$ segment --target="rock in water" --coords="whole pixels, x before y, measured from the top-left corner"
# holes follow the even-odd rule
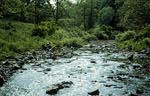
[[[88,94],[92,96],[99,96],[99,90],[98,89],[94,91],[89,93]]]
[[[74,83],[71,81],[67,82],[65,81],[63,82],[62,82],[58,84],[53,85],[51,89],[46,91],[46,94],[53,95],[57,94],[57,92],[61,89],[68,88]]]
[[[133,61],[134,55],[135,54],[130,54],[128,57],[129,60],[132,61]]]
[[[3,76],[0,75],[0,87],[2,87],[5,81],[5,78],[4,80]]]

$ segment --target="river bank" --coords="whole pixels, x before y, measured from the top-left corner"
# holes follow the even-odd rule
[[[33,63],[37,63],[37,61],[45,59],[52,59],[54,60],[60,57],[71,57],[72,55],[73,50],[77,49],[72,47],[72,48],[65,47],[59,48],[52,48],[49,44],[45,44],[47,45],[44,45],[40,48],[36,50],[33,50],[29,52],[27,52],[23,54],[19,54],[18,56],[11,58],[7,58],[6,60],[2,61],[0,61],[0,73],[1,79],[5,79],[1,81],[3,81],[4,84],[4,80],[6,82],[16,71],[20,69],[25,70],[27,70],[21,67],[25,64]]]

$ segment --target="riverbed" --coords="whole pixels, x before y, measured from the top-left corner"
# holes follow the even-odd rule
[[[72,85],[69,86],[69,88],[63,88],[59,90],[58,91],[54,96],[92,96],[87,93],[89,93],[98,90],[99,92],[99,96],[150,96],[150,77],[149,73],[141,71],[140,70],[141,64],[133,62],[127,59],[130,52],[127,52],[123,50],[117,49],[113,41],[101,41],[97,42],[93,42],[87,45],[86,45],[79,49],[74,51],[72,55],[72,56],[61,57],[56,59],[57,60],[49,59],[41,59],[33,63],[29,63],[24,65],[23,68],[20,69],[15,73],[11,77],[4,85],[4,86],[0,88],[0,96],[52,96],[48,94],[47,95],[46,91],[51,89],[53,85],[58,84],[62,82],[72,82]]]

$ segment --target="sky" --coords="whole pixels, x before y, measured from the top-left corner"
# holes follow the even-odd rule
[[[50,0],[51,4],[55,4],[55,0]],[[68,0],[74,3],[77,1],[75,0]]]

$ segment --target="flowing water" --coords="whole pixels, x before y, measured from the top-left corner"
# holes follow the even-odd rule
[[[133,63],[127,60],[127,56],[128,52],[122,52],[113,46],[113,43],[109,41],[110,42],[105,42],[93,43],[85,46],[73,52],[75,54],[70,58],[60,58],[56,60],[49,59],[45,59],[37,61],[36,63],[26,64],[23,67],[23,69],[18,70],[9,80],[4,86],[0,88],[0,96],[50,96],[45,92],[54,84],[58,84],[64,81],[71,81],[74,83],[69,87],[71,88],[66,88],[59,90],[57,94],[54,96],[91,96],[87,93],[97,90],[99,90],[99,96],[130,96],[130,94],[140,94],[136,96],[150,96],[150,75],[133,68],[136,64],[136,66],[140,66],[139,64]]]

